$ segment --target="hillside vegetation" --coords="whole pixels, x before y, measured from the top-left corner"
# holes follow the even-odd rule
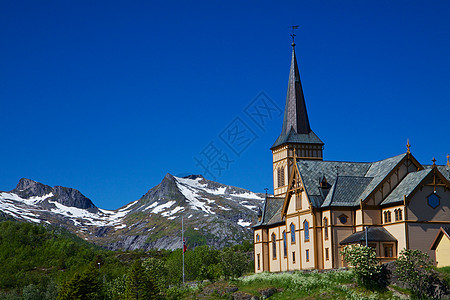
[[[385,288],[366,288],[359,285],[352,270],[336,270],[325,272],[310,271],[304,272],[251,274],[253,270],[252,244],[248,242],[220,250],[207,246],[200,246],[185,252],[185,279],[188,284],[182,286],[182,249],[173,250],[131,251],[108,251],[93,245],[60,228],[13,221],[1,221],[0,229],[0,299],[171,299],[250,299],[254,297],[270,297],[270,299],[395,299],[399,297],[409,297],[410,292],[393,286]],[[443,280],[449,282],[450,268],[442,268],[440,273]]]

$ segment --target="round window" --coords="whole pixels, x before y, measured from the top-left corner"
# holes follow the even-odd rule
[[[339,218],[340,222],[343,224],[344,224],[348,221],[347,220],[348,217],[344,215],[341,215]]]

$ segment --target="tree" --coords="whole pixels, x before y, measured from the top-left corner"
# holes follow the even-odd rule
[[[405,249],[401,251],[399,258],[395,261],[396,267],[394,272],[400,281],[406,283],[413,293],[419,298],[423,298],[430,293],[430,289],[436,275],[432,269],[433,263],[427,254],[415,249]]]
[[[221,256],[221,262],[223,273],[226,278],[236,278],[242,276],[246,270],[248,265],[248,260],[246,254],[238,251],[234,251],[229,248],[223,250]]]
[[[92,262],[84,272],[80,273],[77,272],[71,279],[63,284],[60,291],[58,295],[58,300],[85,299],[102,299],[102,284],[99,278],[99,272],[95,265]]]
[[[156,287],[154,283],[144,268],[140,259],[137,259],[132,265],[129,271],[126,282],[126,293],[128,299],[135,299],[137,300],[142,299],[155,299],[157,295]]]
[[[356,275],[358,283],[368,288],[372,288],[376,287],[379,280],[381,269],[376,258],[376,253],[373,248],[360,245],[356,244],[357,245],[351,245],[345,246],[341,254],[343,255],[344,259],[353,269],[353,271]]]

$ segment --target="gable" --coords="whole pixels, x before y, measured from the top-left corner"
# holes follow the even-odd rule
[[[446,239],[450,240],[450,228],[448,227],[441,227],[437,235],[430,248],[430,250],[436,250],[436,249],[440,243],[443,237],[448,238]]]

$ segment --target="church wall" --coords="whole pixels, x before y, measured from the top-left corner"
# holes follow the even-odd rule
[[[364,217],[364,225],[372,225],[381,224],[381,217],[380,210],[378,209],[369,209],[365,208],[363,209]]]
[[[353,233],[353,231],[352,227],[334,227],[333,230],[333,246],[334,244],[333,251],[333,264],[334,262],[333,267],[335,268],[344,267],[343,260],[341,255],[340,252],[342,249],[341,245],[339,244],[343,239],[347,237]]]
[[[289,254],[288,246],[289,248],[288,242],[288,238],[286,230],[286,226],[281,226],[280,229],[280,244],[279,242],[280,248],[280,265],[281,271],[287,271],[288,269],[288,252]],[[285,254],[284,247],[284,238],[283,233],[286,232],[286,255],[283,254]]]
[[[362,225],[363,223],[363,213],[361,209],[357,209],[355,213],[355,226]]]
[[[436,193],[440,198],[439,204],[436,208],[432,208],[428,203],[427,197],[433,194],[434,190],[432,186],[425,186],[415,194],[409,202],[407,208],[408,220],[429,221],[450,221],[450,192],[443,187],[436,187]]]
[[[297,193],[295,193],[291,196],[287,211],[287,215],[294,214],[296,212],[296,208],[295,206],[297,197]],[[286,223],[287,225],[289,224],[287,223]]]
[[[259,243],[255,243],[254,246],[255,264],[255,273],[263,272],[264,270],[264,266],[263,261],[264,263],[263,243],[261,242]],[[259,262],[259,269],[258,266],[258,260]]]
[[[268,241],[269,257],[268,256],[269,264],[269,271],[272,272],[277,272],[281,271],[281,266],[282,254],[280,250],[281,250],[282,240],[281,234],[280,227],[273,227],[275,228],[270,228],[268,231],[269,243]],[[275,233],[276,239],[276,256],[274,259],[273,255],[272,234],[273,233]]]
[[[306,192],[304,191],[299,193],[295,193],[291,196],[287,211],[287,215],[295,214],[299,211],[305,211],[305,210],[309,212],[309,204],[307,200]],[[300,207],[297,207],[297,198],[300,198]]]
[[[395,222],[391,224],[387,224],[383,226],[389,233],[397,239],[397,251],[396,253],[394,248],[394,256],[398,256],[401,250],[407,248],[406,239],[406,233],[405,222],[401,221],[403,222]]]
[[[330,220],[332,220],[331,216],[331,212],[329,210],[327,211],[323,211],[322,214],[321,218],[322,222],[322,232],[321,236],[322,242],[322,251],[321,256],[323,259],[323,269],[329,269],[333,268],[333,262],[334,254],[333,256],[332,228],[332,224]],[[328,222],[328,227],[324,227],[324,218],[327,218]],[[326,257],[326,249],[328,249],[328,260]],[[328,236],[326,236],[325,231],[328,231]]]
[[[404,164],[402,165],[401,165],[398,171],[398,175],[400,179],[400,181],[407,175],[408,171],[408,169],[406,165]]]
[[[434,261],[435,259],[435,253],[433,250],[429,250],[434,240],[440,229],[443,224],[435,223],[429,223],[423,222],[425,223],[408,223],[409,249],[418,249],[423,252],[427,253]]]
[[[288,255],[287,259],[288,265],[288,270],[298,270],[301,268],[300,263],[300,257],[301,253],[300,248],[300,229],[299,216],[297,215],[292,217],[286,218],[286,224],[288,235],[287,234],[288,246]],[[296,241],[292,242],[291,233],[291,224],[294,224],[295,228],[295,240]],[[294,258],[295,255],[295,260]]]
[[[315,245],[314,235],[313,231],[315,227],[313,225],[313,217],[309,214],[307,215],[301,215],[300,218],[301,233],[300,246],[302,250],[300,255],[301,261],[302,269],[310,269],[315,267],[314,263],[315,261],[314,249]],[[306,220],[309,225],[309,240],[305,240],[305,233],[304,226]]]

